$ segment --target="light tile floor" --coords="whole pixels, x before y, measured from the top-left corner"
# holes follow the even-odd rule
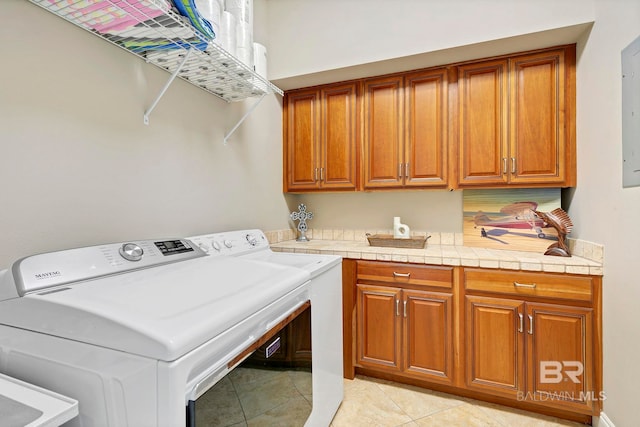
[[[562,426],[585,427],[581,424],[502,406],[464,398],[411,386],[358,375],[354,380],[345,380],[345,397],[331,425],[333,427],[348,427],[365,426],[388,427],[444,426],[449,427],[558,427]]]
[[[312,384],[311,371],[292,369],[271,369],[267,370],[244,367],[238,367],[198,399],[199,404],[196,408],[196,425],[210,427],[302,427],[312,411]]]
[[[358,375],[354,380],[344,380],[344,399],[330,427],[411,427],[424,426],[441,427],[585,427],[580,424],[542,415],[393,382]],[[196,414],[199,425],[211,427],[302,427],[311,411],[311,380],[309,372],[293,370],[289,371],[265,370],[249,368],[237,368],[200,398],[203,404]]]

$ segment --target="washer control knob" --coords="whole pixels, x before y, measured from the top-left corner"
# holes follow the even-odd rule
[[[257,241],[256,237],[251,234],[247,234],[246,237],[247,242],[252,246],[256,246],[257,242]]]
[[[224,245],[228,248],[232,248],[233,245],[231,241],[229,240],[224,240]]]
[[[214,241],[216,240],[212,241],[212,246],[215,250],[219,252],[221,249],[221,248],[220,244],[216,241]]]
[[[143,249],[138,245],[134,243],[124,243],[119,250],[120,255],[126,260],[135,262],[141,260],[144,253]]]

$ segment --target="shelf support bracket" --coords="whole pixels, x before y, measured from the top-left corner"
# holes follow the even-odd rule
[[[244,121],[255,109],[260,103],[264,97],[265,97],[266,93],[263,93],[256,103],[250,107],[250,108],[243,116],[238,122],[227,134],[224,138],[224,145],[226,146],[230,137]]]
[[[173,73],[160,92],[150,107],[145,112],[143,117],[143,121],[145,125],[149,125],[149,117],[151,113],[155,108],[160,100],[178,75],[189,58],[193,48],[190,48],[187,52],[185,56],[177,68]]]

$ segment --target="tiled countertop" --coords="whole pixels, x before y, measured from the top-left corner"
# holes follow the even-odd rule
[[[424,249],[415,249],[376,247],[369,246],[368,242],[359,240],[313,240],[306,242],[298,242],[294,240],[286,240],[271,244],[271,248],[275,251],[286,252],[339,255],[344,258],[370,260],[402,262],[423,264],[495,268],[543,272],[566,273],[589,275],[603,275],[603,263],[577,256],[567,257],[548,256],[532,252],[497,250],[456,245],[432,244],[428,243]]]

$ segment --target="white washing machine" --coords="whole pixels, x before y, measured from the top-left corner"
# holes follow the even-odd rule
[[[208,255],[186,238],[117,243],[36,255],[15,262],[9,270],[0,271],[0,372],[79,400],[79,414],[69,426],[160,426],[201,425],[189,413],[195,407],[208,405],[200,398],[252,355],[254,348],[311,303],[313,319],[323,317],[313,300],[321,307],[322,296],[314,296],[308,270],[237,257]],[[342,397],[342,387],[331,402],[313,399],[313,409],[306,425],[328,425]],[[314,347],[314,360],[331,356],[334,348]],[[313,382],[314,396],[328,395],[322,383]],[[341,345],[341,335],[334,340]]]

